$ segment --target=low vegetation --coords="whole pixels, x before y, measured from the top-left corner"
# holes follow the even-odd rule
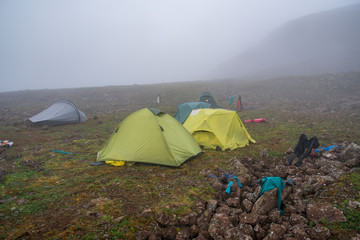
[[[301,133],[318,137],[322,147],[345,142],[359,144],[360,128],[360,73],[296,77],[248,82],[232,80],[165,84],[142,86],[121,86],[94,88],[28,91],[0,93],[0,138],[15,142],[11,148],[1,150],[0,161],[1,180],[0,185],[0,239],[134,239],[134,233],[142,229],[151,229],[151,221],[140,214],[149,208],[155,213],[165,212],[170,215],[180,216],[193,210],[197,203],[212,198],[214,191],[207,181],[198,173],[204,169],[212,169],[216,166],[225,166],[232,157],[243,157],[272,162],[280,162],[289,148],[293,149]],[[227,152],[204,150],[204,154],[176,168],[155,165],[137,164],[133,166],[115,167],[108,165],[94,167],[88,164],[96,160],[96,154],[102,147],[118,123],[133,111],[146,107],[154,107],[174,115],[178,104],[189,101],[197,101],[202,91],[210,91],[223,107],[235,110],[236,106],[228,106],[229,95],[241,96],[246,110],[239,112],[240,119],[266,118],[268,123],[245,123],[246,128],[257,142],[247,147]],[[358,170],[343,177],[320,194],[322,198],[343,210],[349,221],[340,225],[327,224],[341,232],[360,232],[358,211],[347,210],[347,201],[360,201],[359,188],[360,174]],[[23,120],[37,113],[61,97],[72,101],[84,112],[88,114],[89,121],[79,124],[54,127],[44,130],[38,127],[28,127],[23,124]],[[162,103],[156,104],[156,95],[161,95]],[[51,150],[65,151],[73,154],[62,154]],[[268,155],[260,154],[266,148]]]

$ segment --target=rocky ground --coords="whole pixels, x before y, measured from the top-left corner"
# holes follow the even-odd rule
[[[0,93],[0,139],[13,141],[14,145],[0,154],[0,239],[266,239],[359,239],[360,227],[360,179],[359,160],[360,72],[304,76],[254,81],[200,81],[196,82],[137,86],[117,86],[94,88],[41,90]],[[153,107],[173,115],[177,110],[177,104],[189,101],[198,101],[200,94],[205,91],[211,92],[218,103],[227,109],[236,110],[236,105],[228,105],[229,96],[242,96],[244,111],[238,113],[242,120],[258,118],[267,118],[269,122],[265,124],[246,123],[246,128],[257,143],[244,148],[223,152],[208,150],[202,155],[175,169],[158,166],[136,164],[132,167],[114,168],[109,166],[91,167],[89,163],[95,161],[96,155],[120,121],[133,112],[144,107]],[[68,99],[88,115],[89,121],[82,124],[40,128],[25,126],[24,120],[43,110],[58,99]],[[341,147],[305,159],[300,167],[289,165],[287,159],[292,155],[297,139],[301,133],[319,137],[322,146],[341,145]],[[266,176],[294,180],[295,185],[286,185],[281,194],[283,215],[277,210],[277,188],[258,196],[261,188],[256,182]],[[234,180],[230,194],[225,193],[228,183],[224,176],[225,172],[237,175],[243,187],[239,188]],[[51,148],[76,153],[72,155],[54,153]],[[157,105],[156,98],[160,94],[163,102]],[[218,176],[220,180],[208,176],[212,174]]]
[[[325,227],[325,223],[339,223],[348,221],[342,211],[328,203],[322,202],[319,196],[323,188],[330,186],[343,175],[353,171],[359,171],[356,167],[360,167],[360,145],[344,143],[340,148],[334,148],[326,152],[324,150],[312,157],[306,158],[300,167],[288,164],[287,159],[292,153],[291,148],[284,156],[283,162],[275,163],[270,165],[256,159],[242,158],[244,159],[231,158],[227,170],[216,167],[212,170],[204,169],[200,173],[207,181],[211,181],[216,194],[213,199],[206,202],[199,202],[193,212],[182,217],[170,216],[165,213],[153,216],[155,220],[148,230],[137,231],[136,238],[141,240],[152,239],[195,239],[199,240],[206,239],[284,239],[288,240],[297,239],[313,239],[317,240],[330,239],[360,239],[360,234],[354,234],[350,236],[340,236],[336,230]],[[283,179],[293,179],[294,185],[286,184],[281,193],[281,198],[283,214],[277,209],[277,188],[266,192],[258,198],[261,187],[256,181],[266,176],[277,176]],[[229,195],[225,191],[229,183],[224,176],[224,171],[237,175],[243,187],[239,188],[238,184],[233,184]],[[356,201],[349,201],[346,207],[360,211],[360,203]],[[148,209],[143,212],[143,216],[148,217],[153,215],[152,210]],[[208,176],[220,176],[220,180]],[[351,192],[347,194],[351,196],[359,193]]]

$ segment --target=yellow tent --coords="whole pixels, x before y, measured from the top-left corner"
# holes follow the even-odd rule
[[[244,126],[237,113],[233,111],[222,109],[197,109],[193,110],[183,125],[193,136],[200,146],[215,149],[219,147],[223,150],[231,149],[231,150],[248,145],[250,141],[255,144],[255,140],[251,138],[251,137]]]

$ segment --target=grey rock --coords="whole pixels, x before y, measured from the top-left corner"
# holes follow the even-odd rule
[[[326,203],[319,203],[315,204],[309,204],[306,209],[306,215],[308,220],[314,222],[314,223],[318,223],[324,220],[327,222],[346,222],[347,220],[342,211]]]
[[[214,239],[218,239],[223,238],[227,230],[233,227],[234,227],[228,216],[224,214],[215,214],[212,218],[209,225],[208,230],[209,235]]]
[[[319,226],[315,226],[307,231],[309,235],[309,237],[313,240],[325,240],[331,237],[331,233],[329,229],[325,227]]]

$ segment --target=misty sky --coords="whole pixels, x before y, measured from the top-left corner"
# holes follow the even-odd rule
[[[288,21],[313,13],[353,4],[360,3],[360,0],[274,0],[268,1],[250,0],[139,0],[0,0],[0,92],[31,89],[85,87],[90,86],[122,85],[197,80],[206,80],[209,72],[220,64],[261,40],[267,33]]]

